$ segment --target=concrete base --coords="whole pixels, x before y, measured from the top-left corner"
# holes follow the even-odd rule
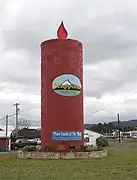
[[[43,159],[47,160],[52,159],[86,159],[101,158],[106,157],[108,153],[107,154],[107,150],[102,150],[104,151],[100,151],[84,152],[73,152],[75,153],[71,152],[67,153],[62,152],[58,153],[48,152],[37,152],[31,151],[33,152],[28,152],[22,151],[18,152],[17,157],[23,159]]]

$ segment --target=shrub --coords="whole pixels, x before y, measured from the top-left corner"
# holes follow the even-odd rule
[[[71,152],[74,152],[76,147],[75,145],[69,145],[69,150],[70,148]]]
[[[69,145],[69,148],[71,152],[88,152],[92,151],[93,147],[92,145]]]
[[[94,149],[93,145],[80,145],[82,153],[83,152],[90,152],[94,151]]]
[[[96,139],[97,148],[98,150],[102,150],[104,147],[108,146],[108,142],[107,138],[106,138],[102,136]]]
[[[81,150],[82,152],[86,152],[86,146],[84,145],[80,145]]]

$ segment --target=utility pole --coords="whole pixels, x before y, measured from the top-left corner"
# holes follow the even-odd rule
[[[120,116],[121,115],[117,114],[118,125],[118,129],[119,139],[119,143],[121,143],[120,132]]]
[[[8,120],[9,116],[7,114],[6,117],[6,150],[8,150],[8,144],[9,146],[8,139]]]
[[[16,126],[16,133],[17,133],[19,126],[18,128],[19,117],[18,117],[20,109],[19,108],[20,103],[19,105],[19,103],[15,103],[14,106],[15,106],[15,110],[16,120],[16,124],[15,122]]]

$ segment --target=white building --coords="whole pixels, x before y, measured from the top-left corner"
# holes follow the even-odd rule
[[[100,136],[104,136],[103,135],[89,130],[87,130],[85,128],[84,133],[84,139],[85,143],[84,141],[85,145],[93,145],[93,147],[96,147],[96,139],[100,137]]]

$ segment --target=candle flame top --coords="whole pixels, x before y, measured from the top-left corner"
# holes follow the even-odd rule
[[[57,37],[60,39],[66,39],[68,35],[68,34],[64,26],[63,21],[62,21],[57,31]]]

